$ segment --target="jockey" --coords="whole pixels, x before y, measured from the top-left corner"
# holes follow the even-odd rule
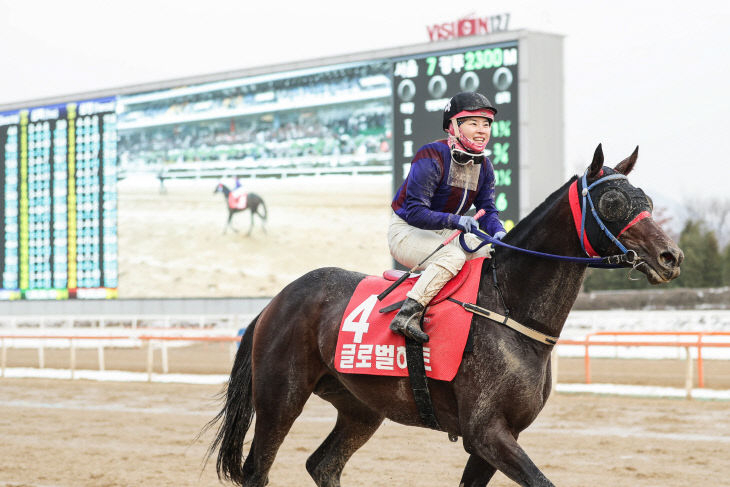
[[[448,138],[429,143],[419,149],[412,161],[408,176],[396,193],[391,205],[394,212],[388,229],[388,241],[391,254],[396,261],[408,268],[414,267],[434,251],[453,229],[462,230],[465,234],[480,227],[495,238],[502,239],[506,233],[494,203],[494,169],[485,152],[496,110],[484,95],[473,92],[461,92],[450,99],[443,112],[443,128]],[[423,343],[429,339],[420,324],[428,304],[449,280],[460,271],[466,260],[489,256],[489,245],[474,253],[466,253],[455,239],[437,252],[420,267],[423,271],[390,326],[391,330]],[[486,211],[479,221],[465,214],[473,205]],[[472,247],[481,242],[474,235],[464,235]]]

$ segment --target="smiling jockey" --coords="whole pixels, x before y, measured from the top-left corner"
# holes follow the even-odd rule
[[[419,149],[412,161],[408,176],[396,193],[391,206],[394,212],[389,226],[388,239],[391,254],[395,260],[410,269],[427,257],[454,228],[467,233],[480,228],[499,240],[506,235],[494,203],[494,169],[485,152],[496,110],[485,96],[474,92],[463,92],[454,96],[446,105],[443,115],[443,128],[448,138],[427,144]],[[422,343],[430,339],[421,327],[421,321],[428,303],[462,267],[466,260],[487,256],[489,250],[487,246],[474,253],[467,253],[460,246],[457,240],[453,240],[419,267],[423,272],[407,296],[406,300],[389,327],[393,330]],[[478,220],[464,215],[473,205],[479,210],[484,209],[486,214]],[[466,235],[467,240],[474,248],[479,240],[473,235]]]

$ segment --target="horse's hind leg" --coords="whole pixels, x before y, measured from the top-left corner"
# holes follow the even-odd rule
[[[320,446],[307,460],[306,467],[317,487],[340,487],[340,477],[347,461],[372,436],[382,423],[384,417],[364,405],[348,392],[344,390],[331,395],[323,394],[323,399],[328,400],[338,409],[338,417],[334,428]]]
[[[242,487],[264,487],[268,480],[268,474],[279,448],[314,389],[320,371],[314,370],[297,373],[296,369],[302,370],[304,366],[297,366],[297,357],[290,355],[290,362],[283,358],[283,353],[278,355],[279,359],[260,363],[260,369],[255,369],[257,361],[254,354],[254,376],[253,393],[256,418],[254,438],[243,466],[245,477]]]
[[[260,205],[256,207],[256,213],[259,217],[261,220],[261,228],[266,234],[266,207],[262,201]]]
[[[469,458],[464,470],[459,487],[485,487],[496,472],[496,468],[477,455],[472,454]]]

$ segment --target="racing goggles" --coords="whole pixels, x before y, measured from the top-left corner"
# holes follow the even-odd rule
[[[459,149],[452,145],[451,154],[452,160],[458,164],[468,164],[471,160],[475,164],[482,164],[486,158],[486,154],[483,152],[479,154],[475,154]]]

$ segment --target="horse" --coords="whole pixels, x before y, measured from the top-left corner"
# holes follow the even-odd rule
[[[222,392],[224,407],[205,427],[219,426],[205,458],[210,459],[218,449],[216,466],[218,478],[245,487],[263,487],[268,481],[268,474],[279,447],[312,393],[331,403],[337,410],[336,424],[324,441],[306,460],[306,469],[318,487],[339,487],[341,473],[348,459],[372,436],[386,418],[404,425],[424,427],[406,377],[342,374],[335,369],[335,352],[339,327],[349,299],[364,274],[330,267],[313,270],[287,285],[250,324],[244,334],[227,383]],[[453,381],[428,380],[432,404],[440,430],[461,438],[468,457],[459,486],[485,487],[498,469],[520,486],[554,486],[517,443],[519,435],[536,419],[551,391],[551,346],[476,314],[471,318],[472,352],[465,353]],[[621,244],[634,251],[632,269],[643,273],[651,284],[665,283],[679,276],[683,253],[651,217],[651,202],[641,189],[631,185],[626,178],[638,159],[638,148],[613,168],[604,167],[603,149],[599,144],[582,180],[575,175],[514,227],[503,240],[514,247],[574,257],[585,256],[585,243],[597,254],[607,256]],[[587,267],[585,263],[549,260],[498,245],[481,270],[476,304],[489,309],[507,308],[511,317],[543,334],[558,337],[581,287]],[[582,181],[595,187],[583,185],[582,197],[598,201],[597,212],[611,228],[623,229],[616,241],[595,235],[599,219],[583,204],[581,224],[573,215],[570,192]],[[244,438],[256,415],[253,439],[244,462]],[[414,462],[419,460],[417,446],[410,452]]]
[[[232,204],[230,194],[233,191],[220,181],[213,193],[222,193],[228,210],[228,217],[223,231],[224,235],[229,227],[235,232],[237,231],[232,224],[232,218],[234,214],[243,211],[250,210],[251,216],[250,226],[246,236],[250,236],[252,232],[254,224],[254,215],[258,216],[261,220],[262,230],[266,233],[265,224],[267,220],[267,211],[266,206],[262,197],[255,193],[250,192],[246,193],[245,205],[239,207]]]

